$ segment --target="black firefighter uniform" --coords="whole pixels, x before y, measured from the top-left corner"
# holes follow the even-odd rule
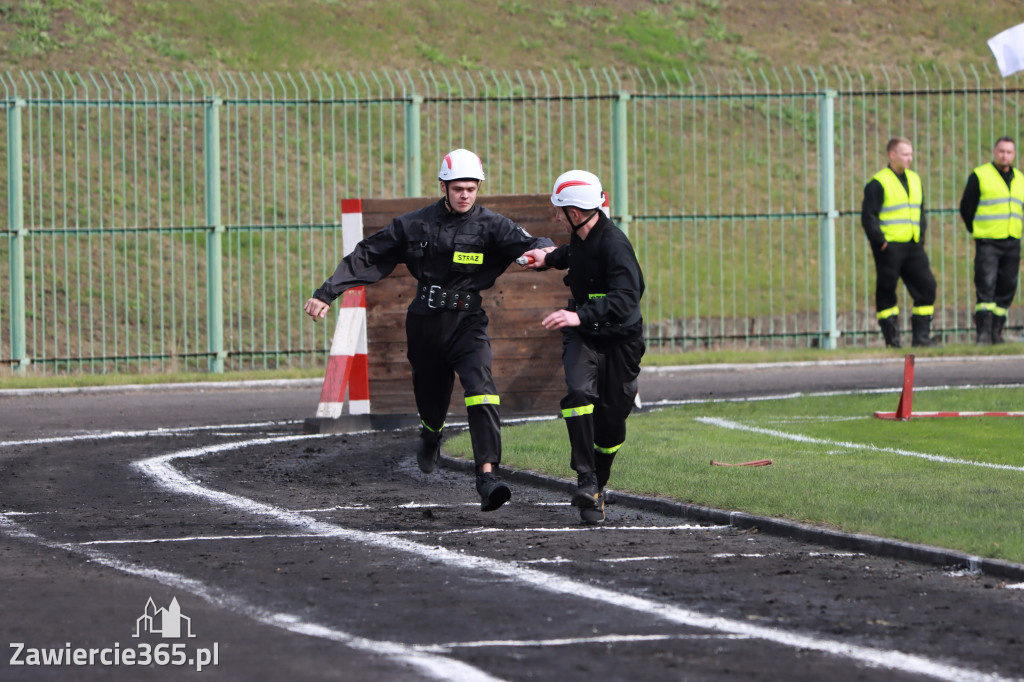
[[[501,463],[499,403],[491,369],[492,354],[480,292],[493,286],[498,276],[525,250],[554,246],[549,238],[535,238],[514,222],[477,204],[464,214],[450,212],[442,200],[392,220],[386,227],[361,241],[339,264],[332,276],[312,295],[328,304],[349,288],[375,283],[388,275],[401,262],[419,282],[406,316],[407,356],[412,368],[415,402],[424,428],[439,434],[444,425],[454,385],[454,376],[457,372],[463,388],[476,465]]]
[[[628,237],[605,215],[601,214],[585,240],[573,233],[569,243],[547,254],[544,264],[549,267],[569,270],[564,279],[573,296],[572,301],[581,323],[578,327],[563,327],[563,361],[568,391],[561,401],[562,415],[566,422],[571,448],[571,467],[580,474],[595,473],[600,489],[607,483],[612,461],[626,438],[626,420],[634,405],[641,359],[645,349],[640,301],[645,289],[643,275]]]

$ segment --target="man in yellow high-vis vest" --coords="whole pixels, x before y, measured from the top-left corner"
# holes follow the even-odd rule
[[[975,322],[977,332],[976,343],[980,345],[1003,342],[1003,332],[1007,319],[1007,310],[1014,298],[1017,289],[1020,259],[1020,242],[1024,220],[1024,174],[1012,166],[1015,156],[1015,141],[1009,137],[1001,137],[995,144],[992,162],[976,168],[969,176],[960,203],[960,212],[968,231],[972,233],[975,243],[974,278],[976,290]]]
[[[873,176],[864,189],[861,222],[872,249],[877,277],[875,294],[877,319],[887,347],[901,348],[898,315],[897,283],[902,279],[913,301],[912,320],[912,346],[938,346],[938,340],[929,336],[937,288],[924,247],[926,227],[922,184],[919,176],[909,168],[913,158],[913,146],[906,137],[894,137],[886,144],[890,164]]]

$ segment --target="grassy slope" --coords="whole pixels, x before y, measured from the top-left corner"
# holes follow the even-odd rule
[[[1007,0],[976,3],[965,0],[788,0],[593,0],[588,4],[515,0],[482,3],[465,0],[407,0],[388,2],[349,0],[0,0],[0,65],[11,70],[148,71],[179,70],[292,71],[462,69],[662,68],[905,65],[937,63],[956,69],[963,62],[995,66],[985,40],[1024,18],[1018,2]]]

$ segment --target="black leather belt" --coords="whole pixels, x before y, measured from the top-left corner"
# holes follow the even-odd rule
[[[481,309],[482,297],[479,293],[467,291],[442,288],[436,285],[419,284],[419,298],[425,302],[429,308],[440,310],[474,311]]]

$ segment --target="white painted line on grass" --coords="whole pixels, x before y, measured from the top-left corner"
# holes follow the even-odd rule
[[[645,408],[656,408],[700,404],[733,403],[766,402],[809,397],[828,397],[858,395],[893,394],[901,392],[903,387],[894,388],[859,389],[811,392],[791,392],[782,394],[748,397],[724,398],[704,398],[682,399],[675,400],[667,399],[645,403]],[[990,388],[995,389],[1024,387],[1024,384],[1016,383],[1011,384],[949,385],[915,387],[915,392],[922,392],[955,389],[971,389]]]
[[[865,665],[952,681],[975,680],[995,681],[1005,679],[995,675],[942,663],[921,656],[795,633],[695,611],[525,567],[516,562],[468,554],[442,547],[425,545],[401,538],[348,528],[325,522],[265,503],[205,487],[176,470],[173,465],[175,460],[205,456],[234,449],[267,445],[301,438],[292,437],[285,439],[258,439],[185,450],[137,462],[133,465],[165,489],[251,514],[268,517],[306,532],[320,534],[390,551],[406,553],[458,570],[487,573],[504,580],[543,591],[587,600],[640,613],[669,622],[718,632],[755,638],[798,650],[811,650],[856,661]],[[313,624],[292,623],[298,628],[314,633],[326,628]],[[434,662],[442,665],[449,662],[443,659]]]
[[[761,434],[804,443],[831,446],[836,446],[844,448],[893,454],[924,459],[930,461],[1013,471],[1024,472],[1024,467],[966,460],[894,448],[879,447],[874,445],[818,438],[799,434],[794,434],[776,430],[746,425],[730,420],[714,417],[696,417],[696,421],[709,425],[727,429]]]
[[[905,362],[904,358],[865,358],[861,359],[844,359],[750,363],[729,363],[659,366],[645,366],[640,371],[645,374],[656,374],[686,372],[726,371],[746,371],[752,369],[795,369],[799,368],[884,365],[890,364],[901,365]],[[937,364],[959,362],[966,360],[1020,362],[1024,356],[1016,355],[1014,356],[924,357],[916,357],[916,364]]]
[[[79,545],[49,541],[33,533],[0,513],[0,530],[11,536],[34,541],[44,546],[83,555],[95,563],[132,575],[151,580],[172,588],[186,591],[217,607],[239,613],[255,621],[301,635],[316,637],[336,642],[356,650],[392,659],[396,664],[413,666],[431,678],[439,681],[472,682],[504,682],[477,668],[454,659],[427,652],[405,644],[364,638],[343,631],[306,621],[294,614],[268,611],[265,606],[253,604],[243,598],[177,573],[133,564],[91,548],[84,548]]]

